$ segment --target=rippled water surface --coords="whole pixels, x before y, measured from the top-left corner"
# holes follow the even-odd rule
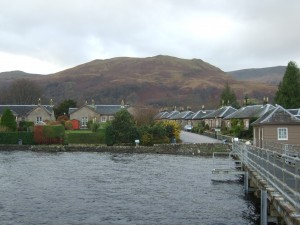
[[[0,225],[33,224],[60,224],[141,224],[176,224],[229,225],[258,224],[256,210],[252,202],[244,197],[242,184],[237,177],[218,178],[210,173],[213,168],[212,159],[207,158],[165,155],[130,154],[88,153],[51,153],[19,152],[0,152]]]

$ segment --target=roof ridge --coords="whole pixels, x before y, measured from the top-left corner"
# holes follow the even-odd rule
[[[220,115],[219,117],[221,117],[230,109],[228,108],[233,108],[230,106],[226,106],[226,107],[225,111],[221,114]]]

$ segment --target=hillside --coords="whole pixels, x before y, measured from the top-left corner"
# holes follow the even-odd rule
[[[46,97],[54,99],[54,102],[59,102],[65,99],[73,99],[80,103],[94,99],[97,104],[119,104],[123,98],[128,104],[141,104],[161,106],[191,106],[195,109],[199,108],[203,104],[209,107],[214,107],[218,106],[220,94],[223,89],[226,82],[233,88],[238,98],[242,99],[246,93],[251,97],[260,99],[264,96],[273,96],[276,88],[274,85],[262,83],[236,80],[218,68],[199,59],[183,59],[167,56],[159,55],[159,56],[144,58],[136,58],[122,57],[103,60],[95,60],[57,73],[44,76],[35,76],[28,78],[35,81],[42,86]]]
[[[282,79],[286,69],[286,66],[276,66],[278,67],[273,67],[254,69],[246,69],[228,72],[226,72],[236,80],[251,81],[263,82],[267,83],[274,84],[278,85],[279,83]]]
[[[22,78],[27,79],[31,79],[38,78],[42,75],[38,74],[34,74],[26,73],[22,71],[12,71],[8,72],[4,72],[0,73],[0,87],[1,89],[8,86],[10,83],[17,79],[21,79]]]

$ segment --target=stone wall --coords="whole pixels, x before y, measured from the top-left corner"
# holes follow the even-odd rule
[[[132,146],[116,146],[94,145],[31,145],[0,145],[0,151],[32,151],[55,152],[72,152],[76,151],[87,152],[100,152],[123,153],[144,153],[165,154],[188,155],[211,156],[213,152],[230,152],[231,146],[227,144],[211,143],[204,143],[202,144],[163,144],[151,146],[140,146],[136,147]]]

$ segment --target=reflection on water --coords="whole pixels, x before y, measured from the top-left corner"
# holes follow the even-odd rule
[[[258,215],[252,201],[243,195],[243,186],[239,177],[233,177],[220,179],[211,174],[213,167],[211,158],[206,158],[166,155],[90,153],[61,153],[57,154],[29,152],[0,152],[0,224],[119,224],[175,224],[228,225],[257,224]]]

